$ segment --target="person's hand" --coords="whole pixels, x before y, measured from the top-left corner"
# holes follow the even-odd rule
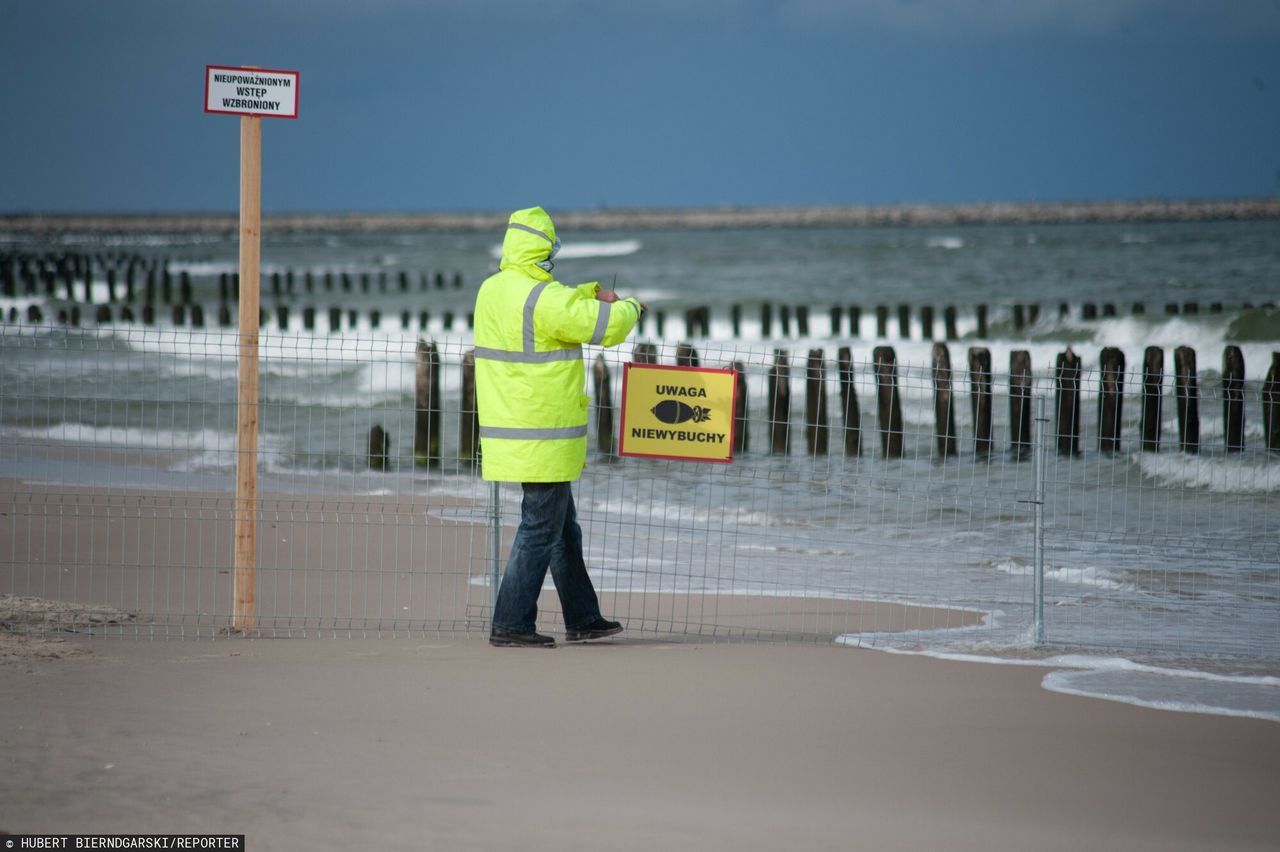
[[[600,289],[596,294],[596,299],[602,302],[609,303],[617,302],[619,298],[616,292],[612,290]]]

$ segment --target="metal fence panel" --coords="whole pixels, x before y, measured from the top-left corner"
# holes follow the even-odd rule
[[[607,407],[617,423],[622,370],[634,347],[584,350],[589,368],[601,363],[612,379],[607,398],[593,392],[591,451],[576,497],[590,567],[605,610],[638,635],[1013,646],[1035,641],[1037,539],[1043,544],[1044,636],[1052,644],[1190,653],[1280,656],[1280,540],[1275,525],[1280,459],[1263,445],[1260,382],[1233,383],[1211,369],[1199,373],[1200,445],[1195,454],[1176,447],[1180,406],[1168,368],[1155,396],[1145,396],[1142,370],[1071,370],[1071,362],[995,371],[953,343],[930,364],[889,364],[888,353],[867,345],[792,352],[773,344],[646,344],[645,358],[739,369],[746,400],[746,448],[728,465],[617,457],[595,432]],[[0,332],[0,591],[8,595],[1,618],[23,630],[56,627],[43,601],[65,602],[63,621],[128,635],[217,635],[230,625],[236,405],[236,339],[228,330],[4,326]],[[503,559],[519,516],[519,487],[481,483],[471,451],[473,415],[464,384],[468,334],[436,334],[434,340],[354,331],[324,336],[267,330],[263,338],[256,630],[265,635],[395,635],[484,631],[490,610],[493,518]],[[1141,445],[1157,397],[1163,439],[1158,449]],[[1243,449],[1228,446],[1234,405],[1244,412]],[[548,581],[542,624],[554,630],[557,610]],[[1032,428],[1037,402],[1047,411],[1042,435]],[[1122,409],[1108,407],[1118,380],[1123,381]]]

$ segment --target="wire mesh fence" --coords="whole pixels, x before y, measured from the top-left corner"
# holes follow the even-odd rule
[[[867,644],[940,643],[1013,646],[1034,642],[1189,653],[1280,657],[1280,541],[1275,524],[1280,455],[1267,447],[1274,428],[1274,382],[1244,379],[1210,352],[1199,371],[1163,351],[1134,370],[1107,360],[1083,370],[1069,350],[1050,365],[1015,351],[1006,370],[981,349],[939,344],[931,364],[896,363],[893,350],[853,338],[794,353],[764,342],[674,344],[645,339],[610,351],[585,347],[593,405],[590,463],[575,491],[588,562],[606,614],[621,619],[633,635],[716,637]],[[0,329],[0,592],[6,593],[3,618],[13,629],[41,630],[76,625],[119,635],[219,636],[232,623],[237,338],[229,331],[7,326]],[[487,631],[494,567],[501,564],[519,518],[519,487],[480,481],[466,333],[316,335],[269,330],[262,338],[255,631],[263,635],[407,635]],[[734,462],[724,465],[622,457],[615,453],[622,365],[631,360],[737,369],[742,397]],[[557,607],[549,586],[541,607],[543,628],[557,629]]]

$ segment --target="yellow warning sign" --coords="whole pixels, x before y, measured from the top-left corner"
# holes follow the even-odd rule
[[[624,366],[619,455],[727,463],[732,461],[736,375],[733,370],[630,364]]]

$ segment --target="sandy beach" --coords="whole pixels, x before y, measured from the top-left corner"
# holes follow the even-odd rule
[[[246,834],[249,849],[526,849],[877,850],[1274,849],[1280,833],[1280,725],[1269,721],[1160,711],[1046,691],[1039,683],[1049,669],[944,661],[831,646],[841,632],[972,625],[980,613],[848,600],[601,591],[602,607],[631,628],[618,639],[549,651],[492,649],[484,639],[485,532],[463,500],[426,495],[332,497],[264,492],[258,603],[263,632],[294,636],[382,635],[364,640],[224,636],[229,613],[231,508],[224,494],[31,483],[0,480],[6,536],[19,559],[0,572],[0,588],[44,602],[0,600],[0,686],[0,832]],[[26,637],[51,625],[144,638]],[[544,624],[557,633],[554,602],[546,595]],[[177,630],[200,640],[146,641]]]
[[[365,641],[253,640],[147,642],[79,639],[8,655],[0,667],[0,719],[4,739],[0,794],[0,828],[9,832],[244,832],[249,848],[524,849],[1273,849],[1280,834],[1280,726],[1267,722],[1166,712],[1049,693],[1038,686],[1044,670],[938,661],[837,648],[626,640],[540,651],[491,649],[483,640]]]

